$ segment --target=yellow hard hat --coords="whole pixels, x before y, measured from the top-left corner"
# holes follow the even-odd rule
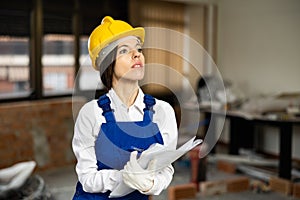
[[[104,17],[100,25],[95,28],[92,32],[89,38],[88,45],[89,54],[92,61],[92,63],[93,67],[97,70],[99,70],[96,65],[96,60],[101,50],[109,44],[121,38],[128,36],[134,36],[138,37],[141,41],[141,43],[143,43],[145,34],[144,28],[140,27],[134,28],[132,26],[125,22],[120,20],[115,20],[111,17],[109,16],[105,16],[107,17]]]

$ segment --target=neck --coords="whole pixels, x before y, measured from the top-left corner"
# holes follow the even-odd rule
[[[138,83],[136,82],[124,82],[120,83],[120,80],[117,84],[113,84],[113,89],[114,89],[116,93],[124,104],[128,107],[132,105],[133,105],[134,102],[138,94],[139,88]]]

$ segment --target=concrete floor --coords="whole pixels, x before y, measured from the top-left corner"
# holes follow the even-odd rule
[[[67,200],[72,199],[74,192],[77,179],[74,169],[74,166],[68,166],[60,169],[52,170],[38,173],[44,180],[46,184],[48,189],[56,200]],[[292,197],[273,192],[265,194],[258,194],[253,192],[249,190],[249,191],[238,193],[231,193],[219,195],[201,197],[200,199],[211,200],[267,200],[271,199],[274,200],[292,200]],[[183,161],[174,163],[175,170],[175,174],[171,185],[187,183],[190,181],[190,173],[188,163]],[[215,167],[208,167],[207,178],[209,180],[223,179],[233,175],[217,171]],[[154,196],[152,200],[167,200],[167,191],[163,191],[159,196]]]
[[[75,186],[77,182],[77,177],[74,170],[74,166],[68,166],[63,168],[52,170],[37,173],[39,174],[44,180],[48,189],[56,200],[67,200],[72,199],[75,190]],[[175,175],[171,184],[173,185],[175,184],[188,183],[190,179],[189,172],[189,168],[184,166],[178,166],[178,173]],[[152,200],[166,200],[167,198],[167,191],[163,191],[159,196],[155,196]]]
[[[75,186],[77,181],[77,177],[74,168],[74,166],[68,166],[61,168],[37,173],[44,179],[47,188],[51,193],[55,199],[56,200],[68,200],[72,199],[75,190]]]

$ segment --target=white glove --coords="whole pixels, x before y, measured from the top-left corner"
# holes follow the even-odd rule
[[[138,164],[137,159],[137,151],[131,152],[130,159],[125,166],[123,172],[123,179],[124,183],[130,187],[143,193],[148,191],[153,187],[154,183],[154,177],[155,173],[154,169],[155,165],[155,160],[150,161],[148,165],[147,169],[144,169]]]
[[[107,174],[109,174],[104,181],[108,184],[104,184],[104,188],[105,190],[109,190],[111,191],[119,185],[122,181],[122,172],[118,170],[110,169],[106,170],[110,173]]]

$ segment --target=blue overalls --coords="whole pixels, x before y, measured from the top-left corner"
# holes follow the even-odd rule
[[[114,169],[121,170],[130,158],[130,153],[133,151],[141,152],[149,147],[151,144],[156,143],[163,144],[163,140],[157,124],[152,122],[153,114],[153,107],[155,104],[155,100],[152,96],[145,94],[144,99],[145,106],[144,111],[143,121],[131,122],[117,122],[110,106],[111,100],[105,95],[101,96],[98,101],[98,105],[103,111],[102,115],[106,118],[106,123],[102,124],[98,137],[95,144],[95,148],[98,170],[105,169]],[[124,200],[148,200],[148,196],[143,194],[136,190],[133,192],[125,196],[116,198],[109,198],[110,191],[103,193],[88,193],[83,191],[82,185],[78,182],[76,187],[76,191],[73,200],[105,200],[109,199]]]

